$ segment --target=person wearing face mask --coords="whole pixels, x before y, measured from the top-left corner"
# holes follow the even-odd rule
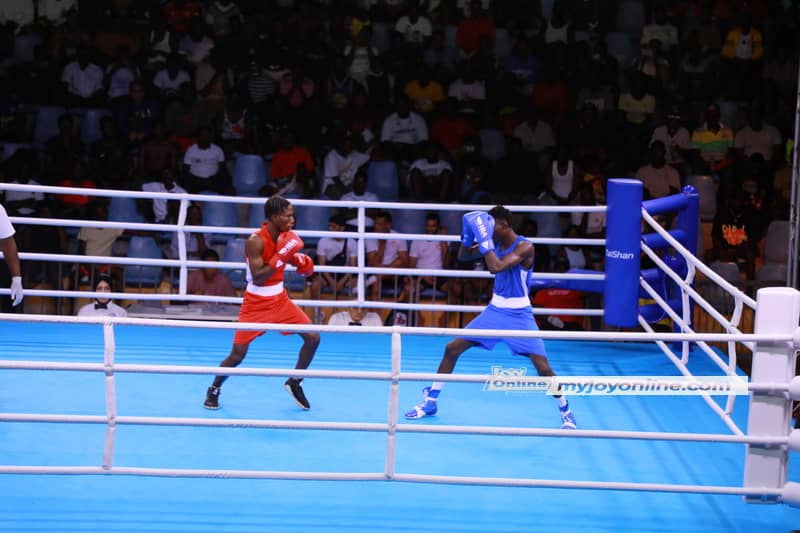
[[[124,308],[116,304],[106,297],[101,296],[97,296],[93,302],[87,304],[80,308],[77,314],[79,316],[103,316],[126,317],[128,313]],[[94,288],[95,292],[103,292],[108,293],[112,292],[112,279],[106,276],[99,276]]]

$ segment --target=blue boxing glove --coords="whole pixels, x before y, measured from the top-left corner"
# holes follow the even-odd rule
[[[463,214],[462,219],[461,242],[464,247],[471,247],[475,241],[475,236],[472,227],[472,221],[483,212],[479,211],[473,211]]]
[[[476,216],[471,219],[469,224],[471,228],[481,254],[484,255],[490,251],[494,250],[494,243],[493,238],[495,222],[493,217],[487,213],[483,212],[478,212]]]

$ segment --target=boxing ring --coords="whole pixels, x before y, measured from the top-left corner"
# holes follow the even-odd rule
[[[658,280],[636,266],[635,283],[678,325],[673,333],[654,332],[636,298],[633,318],[646,332],[615,331],[511,333],[545,338],[552,365],[559,375],[595,376],[736,376],[735,343],[745,343],[755,350],[749,401],[729,395],[669,396],[569,396],[580,430],[558,430],[554,401],[541,394],[487,392],[491,366],[524,366],[504,349],[472,350],[461,359],[455,375],[431,374],[447,341],[463,332],[452,328],[287,326],[185,320],[4,314],[0,318],[0,371],[5,379],[0,390],[0,517],[9,530],[195,531],[437,529],[465,531],[543,529],[613,531],[787,531],[800,525],[798,468],[788,457],[800,448],[800,433],[789,431],[790,398],[800,397],[800,383],[793,375],[800,303],[797,292],[786,288],[761,289],[756,302],[737,291],[735,315],[728,319],[712,309],[730,333],[697,333],[692,330],[688,302],[709,305],[691,285],[696,271],[713,278],[714,273],[687,252],[686,235],[654,226],[655,237],[640,235],[636,243],[665,274]],[[300,340],[271,333],[254,343],[243,367],[220,369],[217,365],[230,348],[230,329],[319,331],[323,339],[310,370],[290,370]],[[420,423],[401,420],[399,410],[417,402],[422,384],[434,379],[447,382],[439,416]],[[220,412],[204,411],[201,400],[211,374],[232,374]],[[312,410],[301,413],[281,389],[280,376],[304,376]],[[573,274],[539,276],[565,284],[595,283],[620,274],[611,267],[604,276]],[[743,334],[737,328],[742,306],[756,307],[755,334]],[[659,238],[686,259],[685,269],[661,258]],[[711,342],[729,343],[727,353],[710,347]],[[511,336],[507,331],[485,331],[485,336]],[[365,304],[363,286],[352,305]],[[362,243],[357,271],[364,278]],[[183,258],[176,261],[183,268],[199,266]],[[101,262],[130,261],[125,258],[93,258]],[[349,272],[348,267],[324,267],[333,272]],[[85,295],[86,291],[38,291]],[[614,223],[609,191],[609,228]],[[615,308],[621,321],[630,310]],[[643,220],[654,223],[645,206]],[[135,296],[164,299],[163,294]]]

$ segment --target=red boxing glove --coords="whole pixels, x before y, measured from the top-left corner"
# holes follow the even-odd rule
[[[267,263],[276,270],[283,268],[291,259],[294,255],[304,248],[303,240],[293,232],[289,231],[280,234],[275,245],[277,250]]]
[[[313,274],[314,270],[314,263],[311,257],[305,254],[301,253],[297,253],[290,259],[290,263],[297,268],[297,273],[302,276],[307,277]]]

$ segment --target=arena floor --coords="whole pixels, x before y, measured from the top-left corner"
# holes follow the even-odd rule
[[[633,492],[434,485],[410,483],[151,478],[124,476],[84,476],[0,475],[0,531],[190,531],[194,532],[305,531],[487,531],[786,532],[800,527],[800,510],[783,505],[746,505],[740,497]],[[721,485],[741,485],[744,445],[557,438],[398,434],[397,472],[406,473]],[[143,467],[366,472],[383,472],[386,436],[380,433],[219,428],[118,426],[114,465]],[[201,406],[209,376],[117,374],[119,415],[281,419],[323,421],[386,422],[387,382],[310,379],[304,385],[313,409],[301,412],[283,389],[281,378],[232,377],[223,388],[220,411],[210,412]],[[570,399],[580,428],[593,429],[730,433],[699,397],[589,396]],[[3,370],[0,391],[0,412],[104,414],[104,377],[98,373]],[[100,465],[105,431],[104,425],[0,423],[0,463],[14,465]],[[440,397],[440,414],[429,423],[558,428],[559,418],[554,400],[541,394],[488,392],[479,384],[448,384]],[[230,331],[128,327],[116,327],[117,362],[186,365],[216,365],[230,350]],[[578,375],[677,375],[677,371],[653,344],[610,344],[561,341],[546,344],[556,373]],[[85,362],[102,362],[102,331],[100,326],[0,323],[1,358]],[[312,369],[390,370],[389,336],[328,333],[324,335]],[[265,367],[292,367],[300,339],[271,333],[255,341],[245,365]],[[448,337],[404,337],[403,371],[434,372]],[[488,374],[492,365],[518,367],[524,364],[500,346],[493,353],[474,348],[463,355],[457,371]],[[401,383],[401,412],[419,401],[422,383]],[[720,373],[698,350],[689,364],[696,375]],[[747,398],[740,397],[734,417],[741,428],[746,426]],[[790,479],[800,481],[796,455],[791,462]]]

